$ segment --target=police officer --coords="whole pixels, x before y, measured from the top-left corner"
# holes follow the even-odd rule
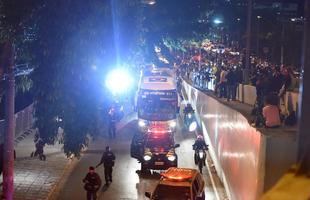
[[[198,151],[200,150],[204,150],[204,151],[208,150],[208,145],[206,144],[204,139],[202,135],[199,134],[197,137],[197,138],[195,142],[192,146],[193,146],[193,150],[195,150],[194,158],[195,162],[196,165],[198,162]],[[203,163],[205,164],[203,165],[207,165],[205,163],[205,159],[206,159],[204,156],[203,160],[204,159]]]
[[[84,184],[85,182],[84,188],[87,192],[87,200],[96,200],[97,198],[97,192],[101,186],[101,179],[99,175],[95,172],[95,168],[91,166],[89,167],[89,171],[83,180]]]
[[[193,149],[195,150],[199,150],[203,149],[204,150],[208,150],[208,145],[206,144],[204,139],[202,135],[198,135],[196,140],[194,144],[193,145]]]
[[[109,122],[108,130],[109,136],[110,139],[115,138],[116,128],[116,123],[117,121],[115,109],[116,108],[112,107],[109,112],[108,115],[109,113],[108,117],[110,118],[108,118]]]
[[[193,113],[194,111],[194,110],[191,105],[192,104],[188,103],[187,104],[183,111],[185,115],[189,113]]]
[[[107,145],[106,150],[103,154],[100,162],[96,167],[96,168],[103,164],[104,168],[104,172],[106,183],[106,185],[109,185],[110,182],[112,182],[112,174],[113,168],[115,161],[115,156],[111,150],[109,146],[108,147]]]

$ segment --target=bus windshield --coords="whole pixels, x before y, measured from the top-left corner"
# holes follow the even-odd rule
[[[177,102],[176,93],[175,96],[171,97],[166,97],[162,95],[161,96],[157,95],[145,95],[141,96],[138,100],[138,117],[147,120],[165,121],[170,120],[171,120],[176,118],[177,106]]]

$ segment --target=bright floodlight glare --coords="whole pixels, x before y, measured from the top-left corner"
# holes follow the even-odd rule
[[[212,21],[216,24],[219,24],[223,23],[222,20],[218,19],[214,19],[214,21]]]
[[[122,69],[116,69],[108,73],[106,81],[106,86],[110,89],[113,94],[119,94],[124,92],[127,90],[128,90],[132,83],[132,79],[127,71],[126,71]]]

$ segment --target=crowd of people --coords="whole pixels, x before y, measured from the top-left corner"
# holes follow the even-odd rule
[[[192,82],[194,86],[202,90],[212,90],[217,97],[226,99],[228,101],[235,101],[236,99],[238,85],[244,83],[244,76],[245,62],[243,54],[238,52],[226,51],[221,52],[212,50],[213,49],[200,51],[194,48],[188,49],[188,53],[178,54],[176,56],[176,62],[179,67],[178,74],[186,78]],[[284,98],[286,91],[291,91],[295,89],[297,85],[297,79],[293,67],[272,64],[258,58],[253,57],[251,60],[251,72],[249,78],[250,84],[256,87],[257,98],[252,113],[255,116],[254,125],[259,126],[263,125],[273,127],[278,127],[285,118],[294,118],[295,113],[292,109],[287,110],[285,106],[280,109],[280,105],[284,104]],[[272,117],[281,120],[276,120],[277,122],[269,124],[270,120],[266,120],[270,115],[270,113],[273,113]],[[277,117],[274,117],[275,113],[273,108],[264,110],[264,107],[268,108],[271,106],[275,106],[278,111]],[[291,120],[286,124],[295,124]]]

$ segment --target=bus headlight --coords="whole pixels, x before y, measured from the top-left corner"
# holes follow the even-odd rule
[[[151,155],[144,155],[143,159],[146,161],[152,160],[151,159]]]
[[[176,156],[174,155],[171,155],[167,156],[167,159],[170,161],[175,161],[176,160]]]
[[[139,119],[138,125],[141,127],[145,127],[146,125],[146,123],[144,121],[140,120]]]
[[[171,128],[175,128],[176,127],[176,123],[177,122],[173,121],[169,123],[169,125]]]

